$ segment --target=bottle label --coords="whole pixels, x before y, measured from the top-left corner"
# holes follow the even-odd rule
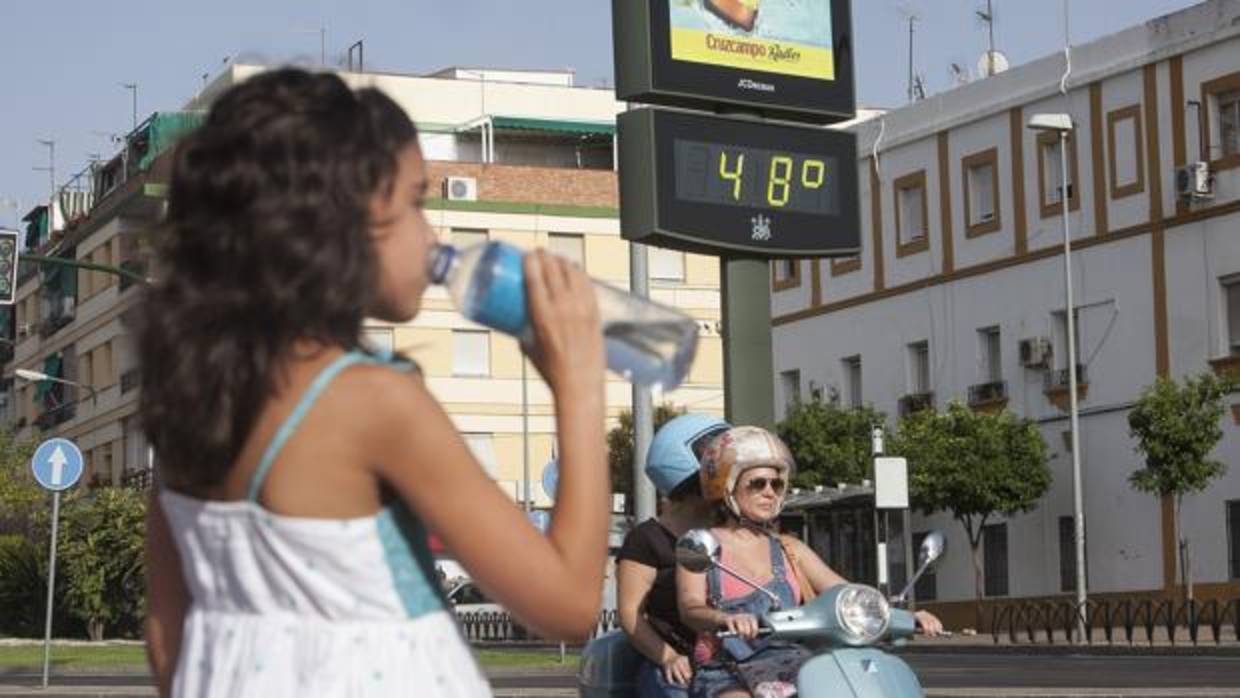
[[[478,288],[474,303],[474,321],[514,336],[520,336],[527,330],[528,321],[522,251],[509,245],[493,243],[489,245],[481,260],[477,278],[488,280],[487,284]]]

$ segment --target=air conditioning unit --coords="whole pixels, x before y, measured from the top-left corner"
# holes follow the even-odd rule
[[[1209,198],[1213,197],[1214,175],[1210,172],[1209,163],[1198,161],[1177,169],[1176,174],[1176,188],[1178,197],[1194,199]]]
[[[17,326],[17,333],[19,337],[23,337],[27,336],[31,333],[32,327],[31,323],[22,323]]]
[[[1022,339],[1019,344],[1019,357],[1021,365],[1028,368],[1046,368],[1052,356],[1052,346],[1048,338],[1042,337]]]
[[[450,176],[445,178],[444,183],[444,198],[453,201],[473,201],[477,200],[477,178],[467,177]]]

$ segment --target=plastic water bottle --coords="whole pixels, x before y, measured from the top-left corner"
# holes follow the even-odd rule
[[[697,322],[678,310],[636,296],[596,280],[595,287],[609,368],[631,382],[672,390],[684,380],[693,361],[697,346]],[[445,286],[460,312],[470,320],[515,337],[527,344],[533,341],[527,304],[523,264],[524,251],[511,245],[492,241],[461,250],[447,245],[437,245],[431,257],[431,281]]]

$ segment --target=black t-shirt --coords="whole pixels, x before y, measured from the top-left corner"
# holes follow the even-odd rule
[[[692,650],[696,633],[681,622],[679,615],[676,589],[675,536],[655,519],[649,519],[636,527],[627,534],[617,557],[618,561],[627,560],[654,568],[656,572],[654,582],[646,598],[645,613],[647,620],[663,639],[683,654],[688,655]]]

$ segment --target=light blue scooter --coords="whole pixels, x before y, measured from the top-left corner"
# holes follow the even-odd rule
[[[800,608],[770,612],[761,619],[764,634],[800,643],[817,655],[802,666],[797,680],[799,698],[852,697],[863,698],[909,698],[925,696],[916,675],[904,661],[873,646],[883,639],[904,640],[915,633],[914,614],[892,606],[878,590],[862,584],[844,584],[834,587]],[[590,698],[635,696],[633,681],[641,659],[619,631],[594,639],[583,651],[578,677],[580,696]],[[719,543],[707,530],[697,529],[684,534],[676,543],[677,562],[691,571],[703,572],[714,566],[748,584],[753,584],[720,563]],[[945,553],[945,540],[939,532],[927,534],[919,552],[919,568],[904,590],[893,601],[900,605],[920,577]]]

